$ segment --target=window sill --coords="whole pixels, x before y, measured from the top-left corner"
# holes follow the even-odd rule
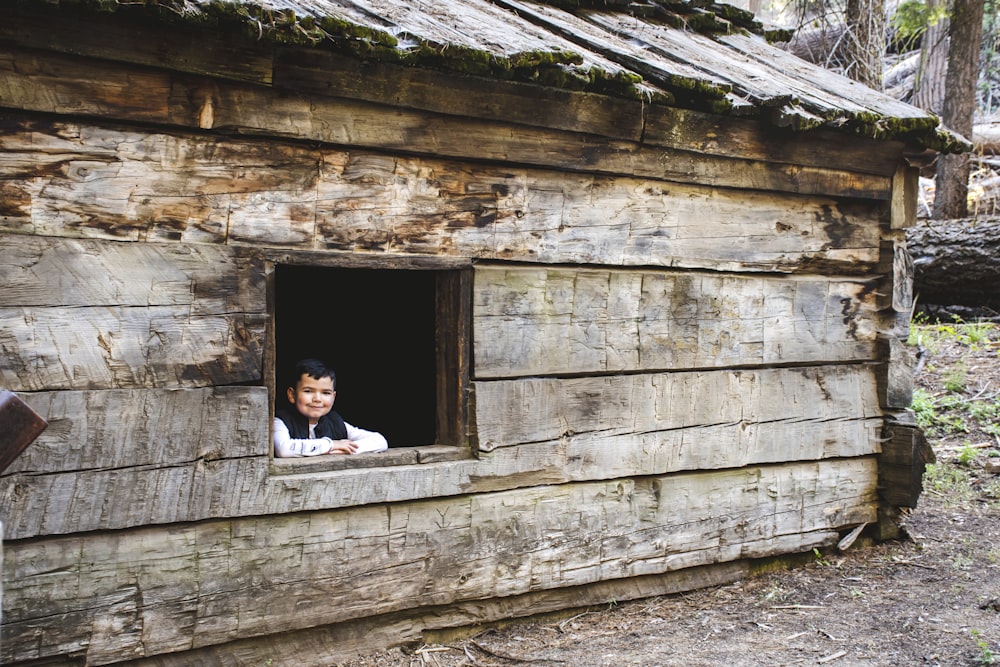
[[[272,460],[270,472],[273,475],[290,475],[351,469],[389,467],[425,464],[449,461],[454,461],[473,458],[467,447],[440,445],[392,448],[383,452],[349,455],[326,455],[297,458],[276,458]]]

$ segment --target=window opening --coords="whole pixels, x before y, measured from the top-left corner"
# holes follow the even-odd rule
[[[280,406],[285,399],[288,370],[301,358],[314,357],[326,360],[337,372],[337,395],[334,409],[355,426],[381,432],[393,448],[439,444],[464,445],[464,407],[463,400],[467,326],[462,320],[463,285],[462,270],[414,270],[353,268],[280,264],[275,267],[274,287],[275,361],[275,399]]]

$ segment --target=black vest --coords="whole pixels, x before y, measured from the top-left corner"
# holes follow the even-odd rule
[[[328,437],[334,440],[340,440],[347,439],[347,429],[344,421],[337,412],[332,411],[319,419],[314,431],[316,438]],[[308,419],[297,411],[290,408],[281,408],[275,411],[275,416],[287,425],[291,439],[306,439],[310,438]]]

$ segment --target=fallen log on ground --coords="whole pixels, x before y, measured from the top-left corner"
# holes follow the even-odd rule
[[[980,217],[948,220],[923,220],[906,231],[907,246],[914,263],[914,291],[919,305],[956,305],[999,310],[1000,300],[1000,217]]]

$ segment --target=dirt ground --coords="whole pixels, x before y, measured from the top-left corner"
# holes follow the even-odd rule
[[[757,667],[763,665],[901,666],[922,665],[946,667],[1000,664],[1000,424],[996,418],[1000,403],[1000,332],[990,329],[985,340],[975,341],[928,326],[916,378],[925,410],[936,422],[928,431],[939,462],[926,473],[919,507],[904,516],[908,540],[858,544],[844,552],[813,553],[805,565],[699,591],[589,609],[562,619],[519,623],[452,643],[395,649],[349,662],[343,667],[438,667],[523,665],[585,667],[637,665]]]

